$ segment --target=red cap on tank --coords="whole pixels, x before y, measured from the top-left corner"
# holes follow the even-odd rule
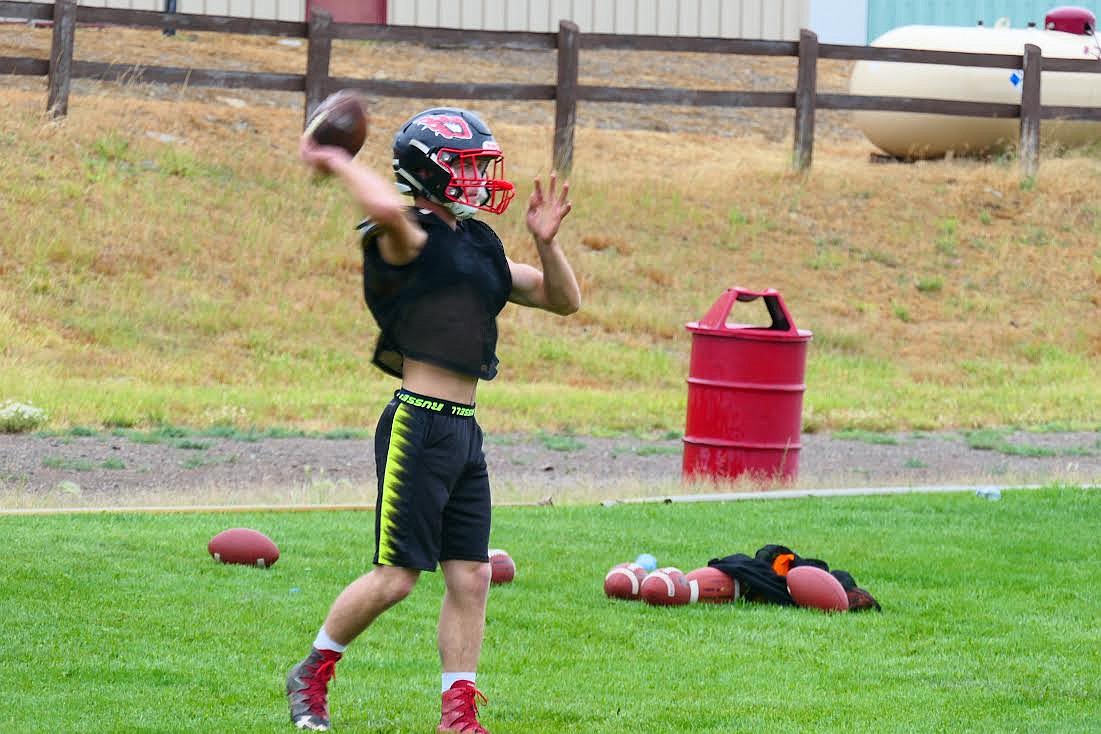
[[[1064,6],[1051,9],[1045,16],[1044,29],[1083,35],[1092,35],[1096,27],[1096,17],[1093,12],[1086,8],[1074,6]]]

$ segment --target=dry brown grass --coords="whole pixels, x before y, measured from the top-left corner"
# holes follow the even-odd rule
[[[976,414],[953,398],[952,390],[1014,380],[1062,355],[1089,361],[1101,355],[1101,163],[1089,152],[1045,156],[1035,185],[1022,186],[1014,160],[875,165],[871,146],[839,116],[821,115],[813,169],[803,176],[790,172],[791,112],[586,105],[580,110],[573,178],[576,206],[568,227],[572,258],[586,295],[586,308],[573,319],[548,325],[546,314],[512,309],[501,322],[508,375],[515,381],[608,389],[620,385],[664,393],[641,422],[675,428],[681,415],[663,415],[681,399],[688,341],[683,324],[699,317],[726,286],[773,287],[784,293],[798,325],[816,332],[811,367],[829,393],[807,391],[815,426],[930,427],[1006,422],[1007,414]],[[240,386],[243,371],[260,370],[248,379],[279,383],[282,358],[299,371],[324,359],[349,386],[360,380],[371,326],[357,300],[358,258],[347,226],[355,217],[341,191],[309,183],[292,155],[303,112],[301,94],[75,82],[68,119],[46,123],[43,79],[0,78],[0,94],[11,122],[0,149],[7,162],[0,198],[17,234],[0,265],[7,295],[0,302],[3,354],[23,366],[94,380],[119,373],[179,385]],[[305,51],[271,39],[80,28],[78,58],[208,68],[302,71]],[[549,55],[509,50],[477,54],[347,43],[334,51],[333,74],[427,80],[550,81],[555,67]],[[791,88],[793,59],[740,59],[731,69],[691,54],[630,56],[583,53],[584,83],[722,88]],[[520,187],[549,169],[553,108],[547,103],[478,103],[494,125]],[[1029,407],[1027,395],[993,396],[1024,423],[1091,420],[1101,413],[1100,399],[1084,387],[1097,373],[1075,363],[1061,368],[1075,385],[1064,398]],[[323,394],[304,405],[249,406],[271,422],[352,425],[359,404],[333,410]],[[372,101],[373,135],[362,158],[384,171],[390,133],[421,101],[389,99]],[[46,57],[50,31],[0,26],[0,55]],[[495,224],[515,259],[533,259],[518,206]],[[911,401],[942,394],[923,422],[892,406],[895,388],[917,390]],[[618,365],[615,358],[648,352],[669,357],[666,366]],[[844,88],[847,67],[834,64],[821,72],[825,88]],[[127,144],[124,177],[101,148]],[[138,320],[129,340],[111,331],[121,317]],[[520,396],[510,427],[532,419]],[[146,165],[180,174],[142,177]],[[69,420],[86,420],[99,406],[75,411]]]

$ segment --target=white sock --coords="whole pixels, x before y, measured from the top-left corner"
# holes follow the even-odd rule
[[[343,645],[336,642],[329,636],[322,626],[313,644],[314,648],[322,650],[329,650],[339,653],[343,653],[346,649],[348,645]]]
[[[472,683],[475,683],[476,677],[476,672],[444,672],[442,675],[442,692],[448,691],[455,682],[459,680],[468,680]]]

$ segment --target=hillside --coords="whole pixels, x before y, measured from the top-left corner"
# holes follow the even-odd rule
[[[791,112],[591,105],[581,107],[572,182],[575,210],[563,232],[587,302],[571,320],[510,308],[502,318],[502,378],[481,388],[487,429],[672,432],[682,429],[689,336],[683,325],[700,317],[727,286],[780,289],[799,327],[815,332],[808,359],[804,428],[894,430],[1009,425],[1097,429],[1101,410],[1101,246],[1101,163],[1092,151],[1045,151],[1037,180],[1021,183],[1014,158],[877,165],[870,145],[838,115],[820,113],[814,165],[806,176],[789,171]],[[342,190],[306,175],[293,156],[302,116],[302,95],[75,82],[67,120],[45,122],[45,81],[27,77],[0,77],[0,94],[9,118],[0,142],[4,163],[0,200],[6,218],[0,267],[0,396],[45,407],[54,425],[261,424],[318,429],[362,425],[393,385],[367,365],[375,331],[359,295],[358,252],[350,229],[357,216]],[[305,49],[269,39],[80,28],[78,58],[217,68],[301,71]],[[422,80],[537,81],[553,78],[554,58],[532,52],[459,53],[446,49],[337,43],[332,73]],[[794,60],[738,58],[728,65],[690,54],[662,54],[582,53],[582,83],[723,88],[792,88]],[[553,106],[545,103],[478,103],[502,143],[522,197],[549,166]],[[361,158],[385,172],[391,131],[413,111],[439,100],[373,100],[373,134]],[[49,30],[2,27],[0,56],[47,56]],[[535,257],[523,231],[521,205],[494,222],[514,260]],[[823,65],[823,87],[843,90],[847,68]]]

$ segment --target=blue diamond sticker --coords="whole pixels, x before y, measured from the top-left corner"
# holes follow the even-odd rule
[[[1014,86],[1019,85],[1023,79],[1022,75],[1017,73],[1018,72],[1014,72],[1010,75],[1009,79]]]

